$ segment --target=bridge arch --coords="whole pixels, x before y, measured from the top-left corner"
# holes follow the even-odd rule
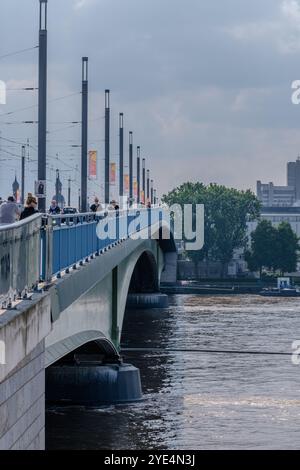
[[[122,329],[128,294],[133,293],[151,293],[158,292],[161,274],[164,266],[164,253],[158,240],[128,240],[105,252],[91,262],[71,273],[58,281],[51,292],[52,298],[52,330],[46,340],[46,355],[52,355],[52,364],[67,354],[92,341],[106,339],[118,350]]]
[[[129,293],[150,293],[157,292],[159,288],[159,283],[157,263],[154,254],[150,251],[144,251],[141,255],[137,261],[131,277],[129,288]]]

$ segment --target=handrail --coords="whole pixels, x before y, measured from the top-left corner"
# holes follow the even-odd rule
[[[144,207],[135,208],[112,210],[105,210],[96,213],[72,214],[63,214],[47,216],[46,224],[47,228],[44,236],[52,237],[52,252],[48,257],[48,261],[51,265],[44,266],[43,273],[43,278],[49,281],[49,276],[56,275],[60,276],[62,272],[76,266],[77,263],[83,262],[93,255],[97,255],[103,250],[121,240],[130,236],[135,232],[139,232],[143,229],[148,228],[153,216],[153,222],[159,222],[159,212],[158,208],[149,209]],[[140,216],[142,216],[137,225],[137,229],[134,228],[134,221]],[[102,230],[98,224],[103,221]],[[107,232],[108,226],[110,231],[109,235]],[[103,236],[99,237],[100,231]]]
[[[71,214],[63,214],[53,215],[38,213],[24,220],[7,225],[0,226],[0,310],[3,304],[9,306],[14,298],[23,296],[26,291],[30,291],[42,280],[48,283],[52,281],[53,276],[70,269],[107,249],[120,241],[152,225],[162,221],[163,217],[161,208],[152,206],[151,210],[143,206],[123,209]],[[98,236],[97,228],[101,222],[117,227],[115,233],[110,233],[105,240]]]
[[[43,217],[43,214],[39,213],[37,213],[23,220],[17,221],[15,223],[9,224],[0,224],[0,232],[4,232],[5,231],[14,229],[22,227],[35,220],[40,219]]]
[[[40,234],[42,223],[42,214],[36,214],[26,219],[9,225],[0,226],[0,309],[3,303],[9,306],[12,300],[17,297],[21,297],[27,290],[31,290],[38,282],[40,277],[41,255],[41,239]]]

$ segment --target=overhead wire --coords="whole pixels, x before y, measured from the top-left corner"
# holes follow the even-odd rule
[[[32,47],[16,51],[9,53],[3,54],[5,55],[0,56],[0,60],[10,57],[27,52],[31,51],[39,48],[38,44],[37,46]]]
[[[231,354],[240,355],[259,355],[286,356],[290,356],[291,358],[292,353],[272,351],[254,350],[232,350],[210,349],[201,349],[179,348],[170,348],[148,347],[143,347],[129,348],[123,347],[125,348],[121,348],[121,352],[141,352],[168,353],[178,352],[181,353],[211,354],[224,354],[233,355]]]

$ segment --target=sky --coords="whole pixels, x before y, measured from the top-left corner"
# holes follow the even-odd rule
[[[89,192],[91,199],[96,193],[102,197],[103,185],[104,133],[104,89],[111,89],[111,160],[118,162],[118,113],[124,111],[127,159],[128,131],[134,131],[134,146],[140,145],[160,195],[187,181],[214,182],[241,189],[255,189],[257,180],[286,184],[286,162],[295,160],[300,152],[300,107],[291,103],[292,81],[300,79],[300,1],[296,0],[139,0],[48,0],[48,197],[52,191],[55,171],[59,167],[65,187],[68,178],[72,179],[72,202],[77,202],[80,173],[80,126],[69,122],[80,121],[81,105],[81,57],[89,56],[89,149],[99,151],[98,180],[89,182]],[[36,46],[38,42],[38,0],[0,0],[0,79],[7,84],[7,104],[0,106],[0,196],[8,194],[16,172],[19,179],[20,158],[9,154],[20,155],[20,145],[29,138],[28,159],[26,166],[27,191],[32,191],[37,168],[37,124],[20,124],[25,120],[37,120],[37,92],[18,90],[24,87],[37,87],[38,49],[2,58],[7,54]]]

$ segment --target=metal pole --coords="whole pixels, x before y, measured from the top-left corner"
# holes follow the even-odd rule
[[[146,183],[146,176],[145,163],[145,159],[143,159],[142,164],[142,185],[143,197],[143,201],[142,201],[145,205],[145,199]]]
[[[155,181],[151,180],[151,205],[155,204],[154,203],[154,190],[153,188],[154,182]]]
[[[137,203],[140,204],[140,170],[140,148],[138,145],[137,150]]]
[[[120,130],[119,141],[119,188],[120,199],[123,200],[124,194],[124,117],[123,113],[120,113],[119,118],[119,126]]]
[[[22,159],[21,178],[21,204],[23,204],[24,206],[25,200],[25,165],[26,147],[24,146],[22,146]]]
[[[81,208],[81,191],[82,190],[78,189],[78,208],[79,212]]]
[[[82,145],[81,168],[81,212],[87,212],[87,169],[88,165],[87,161],[88,147],[88,57],[83,57],[82,60]]]
[[[47,4],[48,0],[40,0],[40,14],[39,37],[39,80],[38,103],[38,180],[45,182],[46,180],[46,155],[47,149],[46,145],[47,129]],[[39,209],[42,213],[46,211],[46,197],[39,197],[38,204]],[[44,196],[46,196],[46,189],[44,185]]]
[[[130,205],[132,204],[133,192],[133,132],[129,132],[129,193]]]
[[[148,202],[150,199],[150,170],[147,170],[147,194],[146,196]]]
[[[59,194],[58,189],[59,173],[59,169],[56,169],[56,181],[55,190],[56,194],[55,198],[56,200],[56,204],[59,205]]]
[[[71,205],[71,180],[69,177],[68,182],[68,207],[72,206]]]
[[[154,189],[154,205],[158,204],[157,203],[157,191],[158,190]]]
[[[110,91],[105,89],[105,204],[109,204],[110,200]]]

